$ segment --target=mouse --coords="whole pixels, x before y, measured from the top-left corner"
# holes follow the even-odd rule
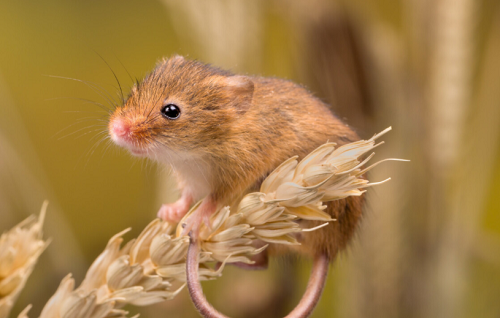
[[[296,155],[299,160],[324,143],[333,142],[340,146],[360,139],[355,131],[334,114],[331,107],[312,94],[304,87],[291,81],[277,78],[241,75],[207,64],[179,56],[174,56],[159,61],[153,70],[133,86],[128,97],[122,105],[116,108],[109,118],[108,129],[111,140],[119,146],[126,148],[133,156],[144,157],[172,167],[181,191],[180,197],[176,202],[162,205],[157,213],[158,217],[169,222],[179,222],[195,202],[201,201],[199,207],[186,221],[183,233],[191,233],[195,239],[202,222],[208,223],[208,218],[221,207],[230,205],[244,194],[259,188],[265,177],[284,161]],[[329,202],[325,211],[337,220],[320,229],[297,236],[301,245],[286,248],[294,248],[297,252],[315,259],[319,257],[331,263],[340,250],[344,249],[352,237],[361,218],[364,196],[359,196]],[[300,220],[302,227],[313,227],[319,225],[319,221]],[[269,253],[282,253],[283,246],[270,246]]]

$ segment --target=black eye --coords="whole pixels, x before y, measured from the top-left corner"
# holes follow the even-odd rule
[[[166,104],[161,110],[161,112],[164,117],[168,119],[178,119],[181,113],[179,107],[174,104]]]

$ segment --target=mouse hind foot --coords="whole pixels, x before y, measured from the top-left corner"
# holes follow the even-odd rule
[[[211,229],[211,225],[210,218],[217,209],[217,203],[210,195],[202,201],[200,205],[187,219],[181,235],[186,235],[190,234],[193,238],[197,239],[198,238],[201,226],[203,223],[208,229],[210,233]]]

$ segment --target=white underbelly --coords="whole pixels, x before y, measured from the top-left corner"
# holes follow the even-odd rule
[[[161,154],[157,159],[163,163],[171,165],[172,168],[178,180],[180,188],[188,187],[192,194],[195,201],[199,200],[210,194],[212,191],[212,173],[210,165],[201,158],[190,153],[168,151]]]

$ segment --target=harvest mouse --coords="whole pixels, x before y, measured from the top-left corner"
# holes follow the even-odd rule
[[[186,233],[191,231],[195,237],[201,223],[220,207],[228,205],[236,198],[253,189],[258,189],[262,180],[284,160],[298,154],[299,160],[313,150],[328,141],[341,145],[359,139],[356,133],[333,114],[329,107],[301,86],[286,80],[271,78],[237,75],[225,70],[178,56],[160,61],[152,72],[133,88],[124,105],[116,109],[109,119],[109,134],[115,143],[126,148],[134,155],[149,158],[172,166],[182,192],[180,199],[173,203],[163,205],[158,212],[159,218],[176,223],[186,214],[193,202],[204,200],[191,217],[187,219]],[[363,197],[350,197],[329,203],[326,210],[336,221],[323,228],[299,237],[301,251],[312,257],[322,256],[331,261],[340,249],[344,248],[354,231],[361,216]],[[319,221],[303,221],[306,228],[318,225]]]

